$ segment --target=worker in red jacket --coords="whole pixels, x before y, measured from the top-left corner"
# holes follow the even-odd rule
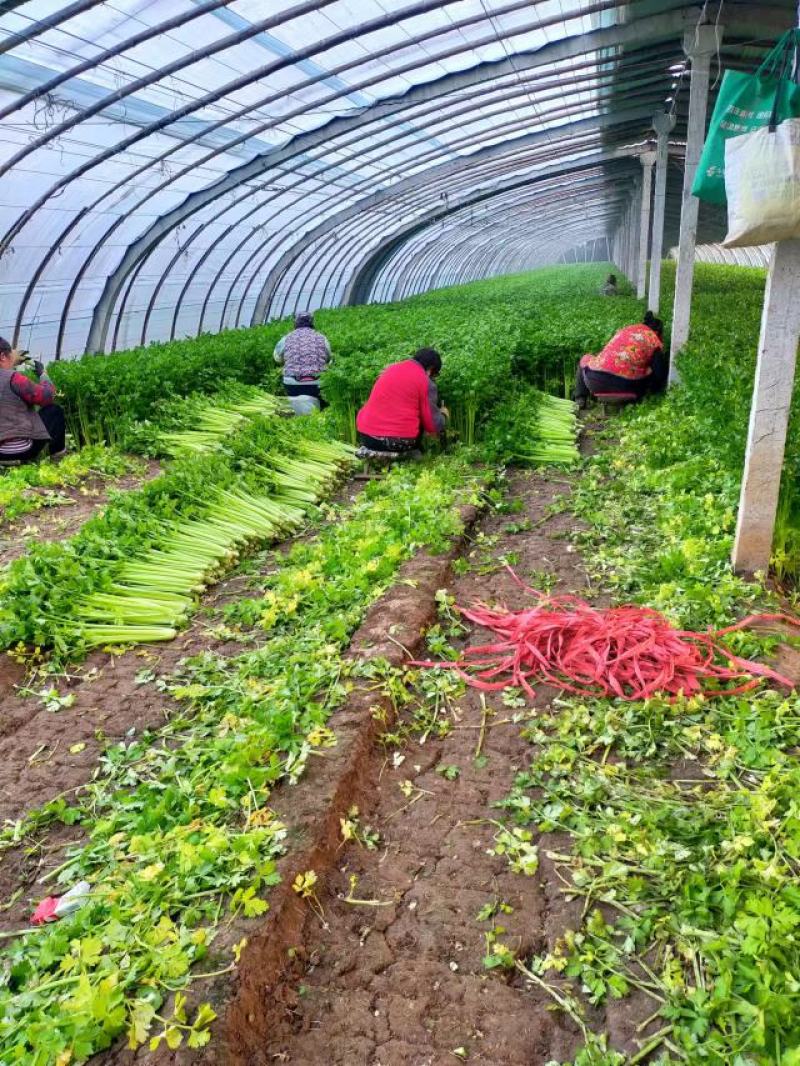
[[[423,434],[438,435],[445,429],[448,416],[447,409],[439,406],[435,380],[442,366],[440,354],[432,348],[422,348],[410,359],[390,365],[379,376],[366,403],[358,413],[356,423],[360,443],[374,451],[407,453],[419,448]]]

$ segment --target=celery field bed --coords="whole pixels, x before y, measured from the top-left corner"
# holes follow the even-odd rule
[[[598,296],[607,265],[552,268],[428,294],[399,303],[318,312],[335,357],[321,385],[331,408],[318,417],[289,418],[271,351],[288,322],[60,364],[54,370],[80,450],[75,457],[78,493],[92,461],[124,487],[72,534],[47,544],[26,535],[24,553],[0,571],[0,645],[25,675],[0,703],[0,1062],[40,1066],[119,1061],[125,1044],[154,1061],[179,1049],[184,1062],[252,1066],[253,1054],[302,1066],[461,1061],[493,1066],[639,1066],[793,1066],[800,1054],[795,820],[799,708],[796,695],[768,687],[718,700],[570,698],[539,683],[534,700],[515,688],[478,693],[450,671],[409,668],[408,659],[450,660],[495,638],[456,611],[477,601],[518,610],[532,605],[512,574],[544,593],[571,593],[603,609],[631,603],[660,611],[675,627],[722,630],[753,611],[783,607],[799,568],[794,488],[800,441],[792,424],[772,581],[744,582],[729,567],[764,278],[759,271],[698,267],[695,327],[678,388],[588,429],[567,398],[578,360],[644,311],[630,295]],[[352,488],[354,415],[383,366],[429,344],[443,352],[440,397],[453,413],[449,446]],[[28,925],[34,906],[82,881],[91,885],[85,905],[49,926]],[[745,630],[721,637],[732,655],[771,663],[780,636]],[[140,484],[142,464],[158,458],[158,476]]]
[[[86,839],[67,848],[54,884],[86,880],[97,887],[88,906],[47,931],[4,944],[0,1047],[5,1058],[46,1064],[69,1049],[80,1062],[124,1031],[132,1047],[150,1038],[199,1047],[207,1042],[214,1011],[201,1003],[188,1019],[168,995],[189,985],[191,966],[209,955],[217,926],[232,916],[259,916],[268,907],[262,896],[275,879],[275,862],[284,847],[285,829],[270,813],[269,796],[276,785],[298,779],[312,754],[335,741],[325,722],[345,697],[348,666],[341,653],[362,616],[416,546],[440,550],[459,528],[458,508],[481,487],[464,464],[450,461],[428,468],[400,470],[379,485],[370,486],[338,522],[317,538],[299,544],[266,583],[260,598],[232,605],[229,615],[267,633],[261,648],[226,658],[210,655],[188,661],[178,674],[159,683],[183,708],[163,731],[137,738],[110,751],[96,782],[68,803],[54,803],[5,831],[0,846],[16,850],[29,833],[66,822],[83,827]],[[122,932],[136,919],[136,947]]]

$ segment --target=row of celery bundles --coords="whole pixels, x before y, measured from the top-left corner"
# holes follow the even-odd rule
[[[754,73],[726,71],[717,100],[692,191],[701,200],[728,207],[728,232],[724,243],[726,247],[762,245],[781,240],[800,238],[800,29],[793,29],[783,35]]]

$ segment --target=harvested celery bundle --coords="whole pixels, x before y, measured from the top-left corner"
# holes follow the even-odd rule
[[[224,439],[238,429],[246,420],[271,415],[286,414],[289,410],[286,400],[255,388],[240,387],[234,390],[228,390],[228,398],[197,396],[184,401],[171,412],[172,418],[185,428],[172,428],[159,433],[157,439],[158,446],[167,454],[174,455],[190,452],[199,453],[210,451],[220,446]]]
[[[533,465],[553,463],[565,465],[573,464],[580,459],[576,444],[578,425],[574,404],[568,400],[546,394],[530,386],[522,388],[511,402],[495,409],[486,426],[484,437],[484,448],[490,460],[525,465]]]

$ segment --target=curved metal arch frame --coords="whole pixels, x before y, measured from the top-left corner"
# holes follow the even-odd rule
[[[254,231],[245,234],[234,248],[230,250],[221,263],[208,285],[208,289],[197,332],[203,332],[205,317],[205,309],[211,297],[211,290],[216,288],[222,275],[247,242],[253,239]],[[476,115],[476,121],[485,116],[470,106],[459,108],[442,116],[442,122],[433,124],[428,128],[429,135],[440,136],[440,126],[447,120],[446,130],[450,130],[457,117],[465,112]],[[259,203],[230,223],[223,233],[217,238],[220,242],[224,240],[248,218],[264,208]],[[226,296],[220,320],[220,328],[225,328],[225,322],[233,290],[244,272],[250,264],[249,260],[245,260],[230,287]],[[521,96],[526,96],[530,89],[515,82],[512,91],[506,91],[498,98],[498,102],[509,101]],[[370,155],[386,144],[396,143],[412,135],[407,130],[401,134],[389,137],[375,145],[370,145]],[[636,79],[635,84],[637,88],[641,85],[660,83],[664,78],[660,75],[653,75],[642,79]],[[358,149],[343,159],[339,158],[336,164],[341,165],[359,157]],[[254,230],[262,229],[281,212],[277,212],[265,220],[262,220]],[[198,253],[192,273],[196,273],[203,264],[202,256]],[[306,193],[300,191],[294,199],[295,203],[300,202]],[[458,148],[461,142],[448,142],[448,148]],[[323,183],[324,179],[310,174],[309,179]],[[360,185],[370,184],[371,179],[367,176]],[[395,173],[401,171],[404,164],[400,163],[395,169]],[[547,103],[552,98],[546,97],[538,103]],[[204,231],[201,225],[194,233],[199,234]],[[190,287],[193,279],[189,278],[186,288]],[[588,75],[595,80],[600,80],[594,75]],[[369,165],[369,160],[364,158],[365,165]],[[158,284],[159,289],[163,282],[162,278]],[[225,210],[232,210],[235,204]],[[141,344],[145,341],[143,333]],[[193,242],[189,239],[187,246]],[[181,303],[185,289],[180,298]],[[463,141],[470,141],[469,137]]]
[[[339,251],[334,247],[327,258],[318,246],[308,258],[309,270],[313,265],[321,276],[327,275],[327,281],[322,291],[321,301],[323,306],[329,305],[340,287],[347,288],[342,279],[353,270],[352,260],[357,260],[364,250],[374,246],[374,235],[383,233],[385,226],[381,218],[365,214],[364,219],[358,216],[340,236]],[[504,190],[519,176],[533,177],[532,167],[546,158],[545,166],[549,168],[561,158],[570,156],[579,148],[578,141],[574,140],[559,142],[559,152],[548,152],[547,156],[529,155],[524,152],[514,152],[518,160],[510,159],[510,154],[501,156],[490,166],[479,164],[472,168],[462,167],[457,180],[449,185],[448,208],[456,211],[461,205],[463,192],[474,188],[478,181],[492,180],[495,189],[499,180],[507,176],[501,185]],[[413,207],[418,211],[421,206],[421,195],[414,191],[406,200],[413,196]],[[441,205],[434,199],[433,213],[441,213]],[[435,182],[428,194],[435,197]],[[417,222],[423,215],[417,214],[412,217]],[[533,145],[531,152],[542,150]],[[595,145],[589,145],[595,151]]]
[[[492,260],[500,256],[496,243],[495,229],[488,228],[480,233],[462,233],[443,250],[438,246],[426,250],[424,256],[410,262],[398,279],[393,299],[402,299],[435,289],[446,288],[453,284],[450,278],[444,279],[440,273],[442,262],[449,259],[465,280],[472,278],[468,268],[472,262],[481,259],[481,277],[487,277],[493,274]],[[502,254],[518,256],[522,259],[527,255],[529,263],[533,261],[530,256],[532,237],[531,233],[522,233],[507,242]],[[529,217],[538,217],[536,208],[531,204],[528,209],[520,212],[519,221],[524,222]],[[556,225],[552,223],[546,227],[540,227],[536,235],[538,241]]]
[[[168,186],[179,177],[184,175],[198,166],[219,154],[222,150],[229,150],[234,146],[244,142],[266,129],[279,125],[300,114],[304,114],[311,105],[307,105],[281,116],[279,120],[274,120],[235,138],[224,147],[209,153],[199,161],[195,161],[175,175],[172,176],[148,192],[137,205],[137,210],[154,195]],[[65,237],[80,221],[83,216],[92,210],[104,199],[114,191],[126,185],[134,177],[167,158],[171,154],[187,144],[208,135],[211,130],[219,128],[238,116],[233,115],[213,124],[196,137],[185,139],[182,144],[156,158],[119,183],[108,190],[99,198],[74,219],[59,236],[51,247],[57,246]],[[68,295],[67,302],[62,315],[62,322],[59,334],[59,350],[56,357],[60,354],[60,345],[65,327],[65,321],[76,289],[86,271],[101,247],[122,223],[124,219],[120,218],[111,225],[95,245],[81,269],[80,274]],[[332,94],[322,100],[328,102],[353,92],[360,91],[369,86],[383,81],[388,76],[395,77],[399,74],[412,71],[424,63],[415,62],[391,71],[389,75],[382,73],[361,83],[348,86],[346,90]],[[26,290],[23,303],[18,314],[15,335],[20,330],[25,308],[32,295],[34,286],[38,281],[45,267],[47,257],[43,257],[35,278],[31,282]],[[459,54],[464,51],[470,51],[479,46],[494,42],[494,35],[481,40],[466,43],[450,50],[437,57],[438,60]],[[356,64],[349,64],[344,66],[330,70],[294,87],[294,92],[310,84],[314,84],[333,75],[353,68]],[[453,24],[449,27],[439,28],[418,39],[419,42],[428,40],[452,30]],[[398,50],[402,50],[408,46],[396,44],[370,56],[370,61],[374,60],[377,55],[388,54]],[[236,168],[218,182],[208,187],[214,189],[222,182],[227,182],[230,177],[241,172],[242,168]],[[554,19],[540,20],[528,28],[538,29],[551,23]],[[241,110],[238,115],[244,114],[255,108],[263,105],[263,100]],[[375,105],[361,112],[361,114],[372,113],[376,108],[380,108],[385,101],[378,101]],[[504,76],[507,77],[517,73],[518,65],[512,64]],[[506,11],[514,9],[521,3],[525,6],[526,0],[515,0],[514,4],[502,10]],[[610,4],[613,4],[614,0],[603,0],[603,4],[595,5],[604,9]],[[497,60],[492,63],[495,68],[506,64],[507,60]],[[465,22],[483,21],[483,19],[476,16],[468,20],[462,20],[461,25]],[[232,182],[232,185],[243,184],[250,176]],[[320,129],[326,130],[328,126],[334,126],[338,120],[334,119]],[[93,350],[94,346],[90,331],[90,339],[86,350]],[[116,147],[120,150],[129,145],[129,142],[122,142]],[[520,53],[514,57],[516,61],[530,53]],[[228,185],[228,187],[220,190],[216,195],[224,195],[228,188],[233,186]],[[171,214],[181,209],[179,206],[162,218],[167,218]],[[278,98],[283,94],[276,94],[266,100],[274,100]],[[79,175],[85,172],[85,168],[81,168],[73,174]],[[401,94],[401,99],[405,99],[412,90],[408,90],[405,94]],[[281,148],[274,150],[268,154],[270,158]],[[184,203],[190,200],[198,194],[191,194]],[[181,223],[178,219],[169,229]],[[386,117],[383,113],[373,117],[380,118]],[[316,101],[314,105],[319,107],[320,101]],[[292,145],[296,138],[287,143]],[[389,97],[388,102],[397,98]],[[531,54],[535,55],[538,50],[534,50]],[[397,15],[395,15],[393,20],[397,22]],[[322,144],[328,139],[323,137]],[[372,116],[366,121],[373,121]],[[478,67],[485,66],[479,63]],[[296,53],[294,60],[298,58]],[[134,247],[135,243],[129,247]]]
[[[527,142],[525,138],[518,138],[503,149],[495,148],[491,155],[498,154],[498,161],[497,166],[505,166],[508,159],[513,155],[518,154],[524,150]],[[251,255],[250,260],[246,260],[240,267],[238,274],[231,283],[230,291],[233,291],[238,282],[241,275],[258,252],[257,248],[255,253]],[[482,159],[487,157],[482,157],[476,161],[467,156],[461,156],[458,161],[459,165],[458,167],[459,171],[463,172],[467,163],[472,162],[474,166],[480,165]],[[542,134],[539,130],[539,135],[549,136],[550,142],[555,134],[563,134],[565,127],[560,127]],[[568,143],[562,136],[558,143],[559,145],[564,144],[564,151],[570,150],[579,145],[575,141]],[[246,285],[251,283],[246,281],[245,290],[240,298],[240,307],[246,301],[247,295]],[[274,212],[267,220],[262,220],[261,226],[266,225],[273,220],[276,215]],[[262,263],[259,263],[251,279],[257,276],[262,267]],[[428,172],[420,172],[419,179],[421,180],[423,174],[428,175],[434,174],[431,168]],[[399,183],[391,188],[391,193],[396,194],[399,187]],[[254,233],[247,233],[245,240],[249,240],[256,236]],[[272,247],[268,254],[267,259],[273,253]],[[594,125],[590,131],[594,133]],[[475,158],[479,155],[476,151]],[[430,182],[430,177],[425,179]]]
[[[410,238],[430,224],[413,222],[406,230],[391,234],[376,248],[372,249],[365,258],[354,269],[344,302],[348,304],[366,303],[380,272],[389,262],[396,250],[403,246]],[[608,163],[620,158],[617,149],[608,149],[597,153],[593,156],[578,160],[572,165],[555,166],[552,170],[553,174],[572,173],[595,166],[599,163]],[[468,206],[474,206],[475,201]]]
[[[132,244],[111,276],[98,304],[96,321],[93,326],[89,348],[94,350],[103,347],[96,342],[105,331],[101,328],[109,302],[115,300],[122,278],[165,232],[233,187],[262,173],[283,160],[279,154],[297,154],[317,142],[330,141],[338,130],[357,129],[369,122],[388,117],[419,102],[424,102],[453,91],[459,87],[522,71],[548,62],[555,63],[578,55],[645,40],[652,41],[669,39],[686,24],[685,11],[681,10],[612,28],[595,30],[546,45],[529,53],[518,53],[514,57],[481,64],[422,85],[412,87],[399,97],[390,97],[379,101],[360,114],[332,120],[319,130],[300,135],[285,146],[263,155],[230,172],[218,182],[188,197],[183,204],[164,216]],[[475,42],[470,42],[469,51],[475,47]]]
[[[539,225],[534,234],[522,234],[509,243],[509,247],[498,251],[493,233],[484,233],[477,241],[466,236],[455,256],[449,247],[431,253],[427,272],[414,279],[414,270],[408,275],[406,293],[415,294],[434,288],[444,288],[480,277],[492,276],[511,270],[528,269],[546,262],[555,251],[563,248],[563,234],[570,231],[580,236],[587,232],[583,226],[567,231],[558,221],[550,221],[547,226]],[[597,222],[602,225],[603,217],[598,215]]]
[[[265,227],[266,222],[262,221],[257,227],[253,227],[253,232],[248,233],[242,238],[238,245],[233,248],[228,254],[218,269],[216,274],[209,283],[209,287],[216,287],[220,277],[241,249],[252,237],[254,232]],[[229,288],[229,290],[224,302],[220,317],[220,328],[225,328],[226,321],[228,314],[231,299],[236,287],[239,283],[243,274],[250,263],[245,262],[238,270]],[[223,238],[233,229],[238,225],[242,223],[245,218],[249,217],[261,209],[261,205],[257,205],[236,221],[231,224],[222,236]],[[653,67],[645,64],[633,64],[622,64],[628,68],[651,69]],[[235,325],[238,326],[244,300],[240,300],[239,309],[237,313]],[[596,72],[589,75],[585,75],[584,78],[593,80],[596,82],[600,81]],[[201,320],[197,331],[203,332],[205,312],[201,312]],[[211,296],[208,290],[203,305],[204,309],[208,306]],[[644,79],[644,81],[657,81],[661,79],[657,75],[649,79]],[[409,117],[414,120],[420,116],[421,112],[418,112]],[[181,295],[181,301],[189,286],[185,285]],[[370,151],[374,150],[376,146],[371,144]],[[586,64],[576,69],[585,69]],[[195,269],[199,269],[200,263],[198,262]],[[575,81],[581,80],[580,77],[572,80]],[[644,83],[640,78],[638,84]],[[448,112],[449,116],[456,112]],[[329,288],[335,287],[330,283]],[[237,205],[231,205],[231,209]],[[171,335],[174,336],[174,328]],[[459,109],[462,111],[470,109]],[[429,133],[435,132],[431,129]],[[412,131],[416,135],[417,131]],[[302,198],[298,195],[297,199]],[[187,279],[191,283],[191,279]]]
[[[234,286],[238,284],[242,274],[241,268],[234,281]],[[246,291],[241,299],[240,304],[243,304],[246,300]],[[223,309],[223,322],[228,302],[227,301]]]
[[[354,32],[350,28],[305,49],[261,67],[213,92],[197,98],[189,105],[177,109],[133,135],[97,155],[85,165],[65,176],[25,211],[0,240],[0,255],[43,203],[68,184],[102,162],[125,150],[135,143],[161,131],[193,111],[209,106],[228,93],[237,91],[279,70],[294,66],[320,52],[329,50],[352,38]],[[143,79],[139,79],[74,116],[69,124],[63,123],[52,128],[46,136],[51,137],[63,134],[68,128],[102,110],[140,88],[144,88],[175,72],[173,63]],[[230,47],[271,27],[320,9],[335,0],[307,0],[288,11],[253,24],[245,31],[221,39]],[[420,0],[404,10],[362,24],[358,31],[363,34],[376,31],[425,13],[438,6],[440,0]],[[407,43],[392,45],[361,60],[327,70],[294,86],[292,91],[297,92],[384,55],[407,48]],[[175,151],[206,136],[233,121],[285,96],[284,91],[249,105],[210,125],[193,137],[184,139]],[[215,149],[204,161],[213,158],[275,125],[279,125],[306,111],[308,107],[304,107],[236,137],[228,144]],[[446,27],[438,27],[417,39],[421,43],[450,32],[454,28],[488,20],[483,14],[469,17]],[[203,49],[196,50],[179,62],[189,65],[218,51],[220,42]],[[153,166],[160,164],[171,155],[171,151],[153,159],[114,188],[114,191]],[[376,83],[430,62],[430,57],[425,60],[369,80],[366,84]],[[485,44],[494,38],[487,38],[444,53],[442,59]],[[315,107],[359,90],[356,85],[314,102]],[[503,14],[529,5],[526,0],[513,0],[510,4],[495,14]],[[0,176],[20,159],[15,156],[0,166]],[[602,0],[593,6],[603,10],[613,6],[615,0]],[[25,147],[26,154],[45,143],[40,138]],[[548,24],[553,20],[540,20],[533,28]],[[113,193],[110,189],[101,199]],[[199,164],[194,160],[192,168]]]
[[[400,276],[394,284],[397,296],[402,292],[402,285],[409,284],[409,292],[419,288],[427,288],[435,283],[438,287],[455,283],[456,278],[442,275],[436,262],[437,256],[441,263],[452,257],[453,233],[458,231],[455,225],[450,229],[443,229],[424,250],[425,258],[434,264],[429,268],[428,262],[420,262],[412,253],[408,258],[408,262],[403,262],[407,249],[401,248],[395,252],[394,262],[400,271]],[[612,201],[607,194],[608,178],[598,167],[588,178],[592,201],[601,202],[612,209],[604,213],[611,217],[615,214],[616,205],[625,202],[627,195],[623,186]],[[478,242],[494,244],[492,254],[503,255],[508,241],[498,248],[494,227],[483,223],[480,232]],[[537,212],[553,203],[560,203],[562,199],[557,186],[549,190],[546,200],[539,199],[529,204],[529,209]],[[537,226],[536,237],[539,238],[542,232],[548,233],[555,229],[560,233],[564,231],[564,223],[562,219],[554,220],[549,217]],[[471,233],[466,233],[460,243],[465,246],[464,254],[467,258],[475,254],[475,250],[469,247]],[[521,239],[523,245],[530,242],[529,234],[522,234]],[[411,280],[415,272],[422,277],[414,284]],[[496,209],[492,204],[492,210],[505,210],[506,204],[499,204]],[[515,222],[520,214],[515,211]]]
[[[441,165],[441,166],[414,176],[382,193],[372,195],[330,216],[306,234],[302,242],[295,242],[277,261],[270,271],[261,288],[251,319],[251,324],[257,324],[265,320],[278,280],[299,255],[326,234],[352,218],[360,217],[405,193],[418,193],[420,187],[438,182],[458,170],[463,170],[469,157]],[[646,118],[643,111],[626,112],[604,117],[600,125],[609,126]],[[596,129],[598,122],[598,118],[583,120],[570,124],[570,129],[574,132]],[[530,145],[541,144],[545,139],[545,131],[538,131],[518,139]],[[475,156],[481,155],[485,158],[501,154],[508,147],[502,143],[488,147]],[[443,214],[450,213],[445,207]]]
[[[205,309],[211,297],[211,292],[217,285],[221,276],[235,257],[250,240],[271,221],[283,213],[288,205],[284,205],[242,237],[239,243],[229,251],[218,268],[215,275],[208,284],[208,289],[197,332],[203,332],[205,316]],[[248,218],[262,209],[264,205],[257,204],[229,224],[217,240],[222,241]],[[259,253],[257,248],[251,255],[250,260],[245,260],[229,290],[221,315],[220,328],[223,328],[233,288],[249,265],[253,257]],[[397,143],[410,135],[407,131],[387,138],[375,145],[370,145],[370,154],[388,143]],[[467,135],[460,140],[447,142],[447,150],[459,149],[462,145],[476,143],[475,138]],[[372,183],[369,176],[347,190],[348,194],[357,192],[361,188]],[[359,157],[359,152],[356,150],[344,159],[340,158],[336,161],[339,165]],[[511,99],[525,94],[526,90],[517,86],[515,93],[503,95]],[[430,127],[429,133],[437,137],[441,133],[440,124],[435,124]],[[197,272],[204,263],[199,253],[192,273]],[[405,165],[404,161],[397,164],[391,174],[401,173]],[[301,202],[305,194],[301,190],[293,199],[293,203]],[[308,178],[324,185],[324,179],[315,174]],[[226,208],[224,213],[234,209],[242,200]],[[334,195],[327,202],[334,202],[339,198]],[[476,116],[477,122],[482,116],[470,109]],[[450,124],[451,116],[449,112],[445,118]],[[418,164],[424,157],[418,157],[414,162]],[[437,153],[433,152],[428,154],[431,158]],[[201,226],[195,233],[203,232]],[[445,130],[453,128],[449,123]],[[365,165],[369,165],[369,160],[365,159]],[[457,113],[462,113],[464,109],[459,109]],[[496,127],[493,136],[497,135]]]
[[[514,202],[517,206],[528,198],[528,191],[534,183],[534,176],[530,174],[526,180],[515,178],[494,189],[487,210],[494,210],[496,200],[502,201],[502,210],[508,210],[508,196],[518,191],[518,199]],[[442,217],[441,208],[434,211],[440,219],[442,227],[446,227],[454,216],[459,216],[459,220],[463,219],[467,211],[472,212],[475,204],[461,203],[452,206],[446,217]],[[563,179],[564,175],[557,172],[554,166],[549,173],[538,173],[535,177],[547,190],[549,183]],[[319,274],[329,273],[328,289],[324,291],[323,301],[327,303],[327,294],[334,285],[334,272],[328,268],[322,268]],[[302,276],[292,284],[291,280],[283,279],[289,289],[303,290],[305,282]],[[423,224],[415,227],[419,232],[436,224],[436,221],[420,220]],[[314,255],[309,258],[315,264],[319,256],[315,247]],[[351,252],[350,244],[339,258]],[[286,309],[285,299],[280,310]],[[584,166],[584,171],[589,170]]]
[[[445,263],[457,257],[462,246],[466,256],[472,256],[480,252],[481,247],[487,243],[494,246],[494,254],[501,255],[505,249],[497,248],[496,226],[487,224],[478,236],[473,232],[463,233],[459,238],[457,228],[445,229],[417,260],[411,257],[409,268],[404,274],[403,284],[393,292],[396,299],[435,287],[444,287],[456,283],[454,279],[442,275]],[[610,209],[605,213],[610,217],[615,214],[617,204],[624,201],[626,194],[620,191],[614,201],[606,195],[607,181],[601,173],[589,180],[589,190],[586,194],[587,202],[592,204],[601,203]],[[559,192],[555,189],[547,199],[537,198],[530,202],[515,207],[514,221],[524,223],[531,214],[539,219],[542,207],[563,202]],[[563,233],[565,229],[563,220],[547,219],[539,222],[535,234],[524,233],[517,239],[524,245],[529,245],[533,235],[538,240],[542,235],[556,230]],[[575,228],[581,233],[585,231],[582,219]],[[395,254],[398,260],[404,251],[400,247]],[[499,210],[505,210],[507,205],[499,205]],[[454,231],[457,237],[455,243],[453,237]]]
[[[335,264],[315,254],[312,258],[318,265],[320,274],[329,274],[328,285],[323,293],[323,300],[328,303],[332,295],[340,286],[344,288],[343,303],[352,303],[352,283],[365,261],[370,261],[375,253],[380,254],[387,241],[398,245],[415,233],[421,233],[438,224],[446,225],[440,206],[436,205],[427,212],[417,216],[399,230],[384,235],[380,222],[372,224],[368,233],[364,230],[358,250],[349,245],[339,256],[337,273]],[[502,184],[497,184],[497,173],[476,176],[481,179],[485,176],[495,180],[492,190],[504,194],[516,187],[524,188],[537,182],[548,182],[563,173],[580,173],[602,162],[610,162],[616,158],[616,149],[593,148],[594,154],[572,159],[570,150],[574,142],[565,142],[564,153],[547,154],[546,161],[534,171],[531,167],[540,163],[539,156],[527,160],[524,173],[517,167],[507,168],[508,174]],[[449,214],[454,215],[463,209],[472,212],[477,204],[469,194],[465,199],[449,201]],[[467,189],[474,187],[477,179],[466,171],[464,178]],[[350,275],[348,283],[344,284],[345,273]],[[375,242],[376,230],[378,238],[377,249]]]
[[[322,295],[322,305],[327,306],[332,299],[332,294],[340,288],[342,274],[345,273],[345,264],[341,264],[341,271],[337,273],[335,262],[321,255],[319,249],[315,247],[314,260],[320,274],[326,274],[330,276]],[[475,175],[465,169],[460,179],[463,186],[488,177],[495,177],[507,169],[511,172],[520,173],[523,167],[529,172],[531,167],[540,160],[537,156],[509,163],[510,153],[500,157],[492,175],[486,174]],[[548,160],[556,160],[561,157],[574,155],[579,150],[597,150],[588,135],[581,144],[575,139],[570,140],[564,139],[558,140],[558,152],[548,152]],[[351,242],[347,244],[347,252],[350,257],[354,257],[354,251],[360,256],[365,240],[356,250]],[[451,206],[458,208],[458,202],[451,190],[450,196]],[[354,239],[352,231],[348,229],[347,236],[350,242]],[[414,206],[419,208],[419,196],[415,195]],[[561,132],[557,126],[549,132]],[[466,155],[465,162],[469,161],[470,157]],[[343,260],[343,255],[339,255],[339,261]],[[353,264],[348,264],[350,271]],[[511,142],[510,147],[517,142]],[[347,295],[344,302],[348,302]]]
[[[6,53],[59,26],[85,11],[105,2],[105,0],[76,0],[72,4],[54,13],[46,19],[34,21],[28,29],[11,35],[0,43],[0,54]],[[27,0],[23,0],[23,4],[17,5],[22,7]]]
[[[155,26],[150,27],[91,58],[63,71],[36,88],[22,95],[0,110],[0,121],[21,110],[41,97],[51,93],[62,84],[121,55],[133,48],[197,18],[230,4],[234,0],[206,0],[203,4],[188,8],[182,13]],[[84,9],[102,4],[106,0],[84,0],[81,4],[72,5]],[[7,50],[1,43],[0,52]],[[0,176],[5,171],[0,167]],[[15,42],[11,47],[18,47]],[[78,116],[78,123],[83,120]],[[63,21],[59,15],[59,21]]]
[[[232,283],[221,314],[221,324],[224,325],[228,309],[231,296],[242,275],[248,264],[244,263],[239,269]],[[332,277],[329,281],[325,291],[326,293],[337,288],[336,279]],[[220,269],[220,272],[227,267],[231,257],[235,254],[238,249],[234,249]],[[246,298],[247,287],[244,298],[240,301],[240,308],[237,314],[236,325],[238,325],[241,310]],[[243,240],[239,247],[251,238],[249,233]],[[327,295],[323,295],[323,302],[327,301]],[[597,80],[597,75],[594,74],[590,76]],[[216,283],[216,278],[211,281],[212,285]],[[260,272],[257,269],[256,273]]]
[[[332,268],[331,261],[327,261],[315,246],[313,252],[313,260],[319,264],[320,273],[329,273],[328,290],[335,285],[335,272]],[[370,233],[366,233],[367,228],[373,231],[378,230],[381,234],[385,228],[381,219],[373,220],[368,214],[364,214],[363,223],[359,214],[356,218],[355,226],[362,226],[366,232],[365,240],[368,244],[370,237]],[[342,238],[346,234],[348,241],[346,245],[343,238],[341,242],[342,247],[352,260],[354,250],[352,242],[353,238],[352,230],[348,230],[341,233]],[[570,151],[576,144],[575,139],[564,136],[558,143],[559,148],[564,147],[563,155],[569,155]],[[463,180],[468,186],[473,184],[484,175],[475,175],[470,171],[466,171],[462,165]],[[462,205],[462,201],[454,201],[448,204],[450,211],[456,210]],[[442,212],[439,206],[431,209],[435,216],[432,220],[433,225]],[[525,165],[529,168],[539,162],[538,158],[530,158],[525,160]],[[532,134],[525,138],[519,138],[516,143],[524,147],[526,142],[532,137],[540,135]],[[576,167],[586,166],[584,160],[578,159],[574,162]],[[260,315],[266,311],[254,313],[253,321],[260,321]],[[534,172],[530,169],[526,176],[526,181],[534,176]],[[416,204],[420,205],[420,195],[414,192]],[[304,244],[308,245],[313,243],[310,234]],[[424,215],[412,220],[412,225],[421,218],[428,217]],[[591,133],[597,132],[593,127],[588,127]],[[609,158],[613,158],[613,150],[609,150]],[[465,157],[465,163],[469,161],[469,157]],[[598,151],[594,145],[591,150]],[[344,258],[344,251],[340,258]]]

